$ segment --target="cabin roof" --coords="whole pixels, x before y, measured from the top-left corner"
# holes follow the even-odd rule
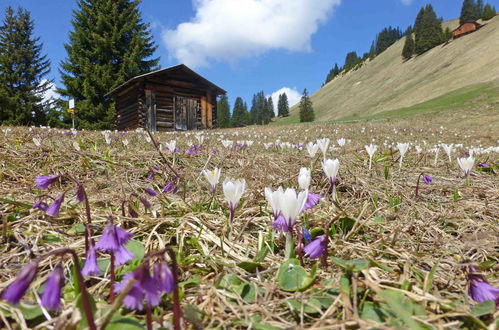
[[[455,29],[452,31],[456,31],[459,30],[462,26],[466,24],[470,24],[470,23],[475,25],[475,26],[479,27],[483,26],[481,24],[475,21],[471,20],[467,21],[466,21],[462,23]]]
[[[218,95],[227,93],[226,91],[208,80],[202,76],[195,72],[184,64],[181,64],[173,66],[167,68],[156,70],[148,73],[133,77],[124,83],[118,86],[106,94],[105,96],[111,97],[117,93],[131,84],[142,79],[162,75],[171,72],[180,70],[184,72],[184,73],[205,85],[206,85],[215,90]]]

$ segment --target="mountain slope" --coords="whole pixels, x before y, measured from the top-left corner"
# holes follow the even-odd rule
[[[499,16],[484,23],[483,27],[475,32],[434,48],[428,52],[404,62],[401,55],[405,37],[398,41],[376,58],[363,64],[361,68],[336,77],[311,96],[313,103],[317,121],[326,121],[347,118],[351,119],[358,118],[380,117],[392,110],[406,108],[441,97],[452,92],[474,86],[484,86],[494,94],[496,89],[490,87],[499,84]],[[277,121],[282,124],[298,122],[298,106],[291,108],[291,116]],[[444,29],[447,25],[452,29],[458,26],[458,19],[444,23]],[[497,106],[497,98],[488,94]],[[499,90],[495,96],[499,97]]]

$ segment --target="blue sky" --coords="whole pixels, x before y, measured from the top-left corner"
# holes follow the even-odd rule
[[[408,0],[162,0],[143,0],[140,6],[143,20],[149,23],[158,47],[156,55],[161,57],[160,66],[165,67],[181,63],[185,63],[207,78],[228,91],[231,107],[236,96],[241,96],[250,104],[252,95],[262,89],[268,96],[284,87],[297,91],[296,98],[306,87],[311,93],[319,89],[333,63],[343,64],[346,53],[353,50],[360,54],[368,50],[372,41],[380,30],[388,26],[398,26],[403,30],[414,22],[416,14],[423,5],[431,2],[438,16],[447,20],[459,17],[462,0],[436,0],[432,1]],[[58,65],[67,56],[63,44],[67,41],[71,28],[72,10],[76,8],[76,0],[1,0],[0,5],[2,19],[6,6],[22,6],[30,11],[35,24],[35,34],[40,37],[44,45],[44,51],[52,62],[52,70],[48,78],[54,79],[56,84],[60,85]],[[499,8],[499,0],[486,1]]]

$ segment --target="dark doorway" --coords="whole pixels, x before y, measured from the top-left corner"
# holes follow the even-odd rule
[[[199,103],[197,99],[187,97],[179,96],[175,96],[175,128],[178,130],[190,130],[197,129],[197,115]]]

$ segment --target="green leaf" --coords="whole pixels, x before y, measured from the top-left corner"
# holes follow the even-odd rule
[[[496,303],[492,300],[488,300],[483,302],[482,302],[475,305],[471,307],[471,312],[474,316],[479,317],[484,315],[491,314],[495,313],[496,307]]]
[[[262,270],[263,268],[261,264],[256,262],[250,261],[244,261],[239,263],[238,262],[237,266],[251,273],[254,273],[258,269]]]
[[[311,233],[312,238],[314,238],[316,237],[324,234],[324,229],[320,227],[315,227],[310,230],[310,235]]]
[[[428,274],[425,279],[423,290],[425,292],[429,292],[431,289],[433,281],[434,276],[437,269],[439,265],[441,258],[441,256],[435,263],[434,265]]]
[[[488,260],[479,264],[478,267],[481,271],[486,271],[494,267],[497,263],[496,261],[492,260]]]
[[[240,295],[243,300],[248,303],[255,303],[257,300],[258,294],[264,292],[254,283],[246,283],[241,286],[241,291]]]
[[[241,286],[242,282],[235,274],[225,274],[216,286],[218,288],[225,289],[233,292],[237,292],[239,287]]]
[[[385,300],[396,317],[400,319],[411,329],[423,329],[420,323],[412,318],[412,301],[403,294],[394,290],[385,290],[378,295]]]
[[[344,234],[345,234],[351,231],[353,227],[356,222],[356,220],[351,218],[345,217],[339,219],[339,226],[343,233]]]
[[[392,268],[384,264],[372,259],[369,259],[369,267],[377,267],[382,269],[390,273],[392,273],[395,271]]]
[[[346,260],[346,261],[339,258],[333,257],[332,256],[332,260],[335,264],[348,272],[358,272],[363,270],[369,268],[370,262],[367,260],[356,259]]]
[[[134,255],[134,259],[142,260],[144,257],[145,253],[145,249],[142,243],[138,241],[132,239],[130,240],[129,240],[125,246],[127,249],[131,251]]]
[[[79,310],[81,315],[81,321],[78,325],[78,329],[84,329],[88,328],[88,322],[86,316],[85,311],[83,307],[83,303],[81,294],[79,294],[76,299],[76,306]],[[92,312],[95,317],[95,315],[96,310],[97,310],[95,301],[93,297],[94,296],[88,295]]]
[[[41,307],[37,304],[30,304],[22,303],[18,306],[21,311],[23,315],[26,320],[32,320],[42,316],[43,314]]]
[[[183,307],[183,313],[184,317],[187,321],[195,326],[195,329],[200,329],[204,328],[202,322],[205,315],[205,313],[196,306],[194,305],[189,304]]]
[[[318,314],[323,310],[322,305],[319,300],[318,300],[314,298],[307,299],[303,301],[296,299],[292,298],[286,300],[286,305],[294,312],[300,314],[303,310],[303,313],[310,314]]]
[[[131,317],[123,317],[120,315],[116,315],[106,328],[106,330],[133,330],[144,329],[144,327],[140,322],[138,319]]]
[[[374,216],[373,222],[376,223],[385,223],[386,221],[383,217],[377,216],[375,218]]]
[[[310,285],[312,285],[315,279],[317,266],[314,267],[311,272],[311,275],[309,276],[304,268],[299,264],[299,260],[291,258],[281,264],[278,274],[278,283],[281,289],[285,291],[290,291],[290,292],[306,290]]]
[[[363,304],[363,306],[361,312],[361,318],[367,320],[371,320],[379,323],[383,323],[388,315],[387,312],[380,308],[373,302],[368,301]]]

